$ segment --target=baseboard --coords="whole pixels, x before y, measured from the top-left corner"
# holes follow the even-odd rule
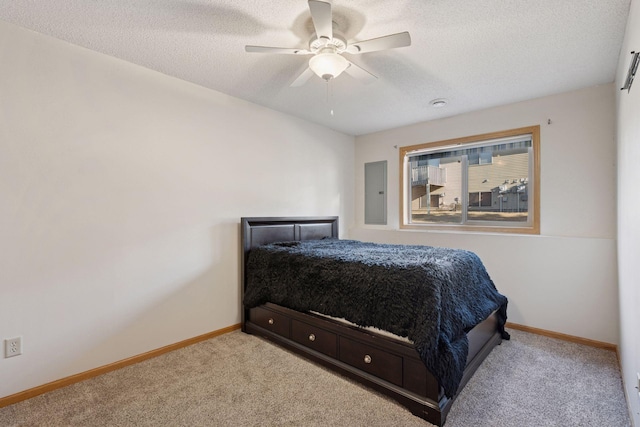
[[[0,408],[73,384],[88,379],[131,365],[147,360],[178,349],[240,329],[240,323],[191,338],[125,359],[106,365],[67,377],[39,386],[1,398],[0,399]]]
[[[504,328],[509,328],[558,339],[561,340],[603,349],[616,352],[618,352],[617,345],[599,341],[551,331],[508,322],[507,322]]]

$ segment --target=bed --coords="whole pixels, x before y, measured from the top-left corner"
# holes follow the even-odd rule
[[[496,345],[509,336],[504,330],[507,299],[498,293],[477,256],[470,252],[439,248],[375,244],[338,239],[338,217],[254,217],[241,219],[242,261],[242,331],[265,338],[394,399],[418,416],[436,425],[442,426],[454,400],[477,368]],[[466,281],[440,265],[463,264],[474,282],[479,276],[484,283],[476,287],[431,285],[412,285],[414,275],[418,281]],[[399,254],[399,268],[389,259],[388,250]],[[399,295],[386,295],[388,288],[398,288]],[[446,305],[449,299],[457,305]],[[346,276],[349,286],[342,284]]]

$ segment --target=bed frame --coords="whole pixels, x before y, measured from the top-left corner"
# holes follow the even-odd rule
[[[435,425],[442,426],[456,396],[447,398],[433,376],[426,368],[413,346],[408,342],[379,334],[316,314],[299,312],[271,303],[267,303],[258,307],[247,309],[242,307],[242,331],[263,337],[311,360],[333,370],[394,399],[418,416]],[[245,267],[248,253],[253,247],[278,241],[293,241],[319,239],[326,237],[338,237],[338,217],[254,217],[241,219],[242,249],[242,299],[245,291]],[[496,314],[494,313],[468,333],[469,349],[467,364],[458,392],[459,393],[482,362],[496,345],[501,342]]]

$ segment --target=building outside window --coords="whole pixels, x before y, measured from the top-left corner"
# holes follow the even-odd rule
[[[401,208],[402,228],[455,228],[476,231],[490,231],[539,234],[539,126],[538,126],[400,148],[402,195]]]

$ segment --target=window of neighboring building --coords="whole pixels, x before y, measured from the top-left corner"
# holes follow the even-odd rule
[[[494,133],[400,148],[401,192],[401,215],[403,228],[451,228],[478,231],[490,231],[539,234],[539,126],[535,126]]]

